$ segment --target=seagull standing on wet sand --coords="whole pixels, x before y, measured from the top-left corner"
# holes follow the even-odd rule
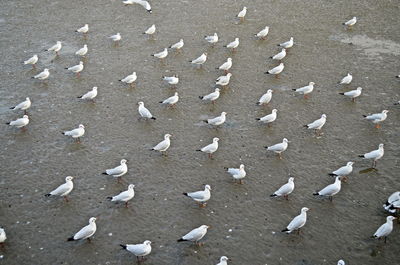
[[[228,71],[232,66],[232,58],[228,58],[226,62],[225,62],[220,66],[217,68],[215,69],[223,70],[226,74]]]
[[[68,131],[66,131],[62,132],[63,135],[70,136],[75,139],[76,139],[77,143],[80,143],[80,137],[82,137],[85,133],[85,129],[84,125],[80,124],[79,124],[78,128]]]
[[[61,41],[57,41],[57,43],[48,49],[46,50],[49,51],[53,51],[57,54],[55,55],[58,55],[58,52],[62,49],[62,45]]]
[[[344,25],[350,28],[356,24],[357,23],[357,19],[358,18],[354,17],[353,18],[343,23],[343,25]]]
[[[244,164],[242,164],[238,167],[240,168],[224,168],[228,174],[229,173],[234,179],[236,183],[236,180],[239,180],[239,184],[243,184],[243,178],[245,178],[246,174],[245,168]]]
[[[246,15],[247,11],[247,7],[243,7],[243,9],[238,13],[237,17],[242,21],[243,21]]]
[[[287,149],[289,141],[285,138],[284,138],[282,142],[283,143],[278,143],[274,145],[267,147],[269,146],[264,147],[269,151],[272,151],[278,154],[280,159],[282,159],[282,157],[281,153],[285,151]]]
[[[207,53],[203,53],[202,55],[195,59],[191,61],[189,61],[190,63],[200,65],[200,67],[206,62],[207,58]]]
[[[226,256],[222,256],[220,259],[220,262],[217,264],[215,265],[228,265],[227,261],[229,260]]]
[[[387,236],[392,232],[393,228],[393,220],[394,220],[397,218],[392,216],[387,216],[386,221],[387,219],[386,223],[385,223],[379,227],[372,237],[380,239],[382,237],[384,237],[384,242],[385,244],[387,240]]]
[[[145,34],[151,36],[156,32],[156,27],[154,23],[153,25],[146,30],[143,34]]]
[[[234,38],[236,39],[225,46],[223,47],[225,47],[232,50],[232,51],[236,51],[234,50],[239,46],[240,42],[239,43],[239,38]]]
[[[288,195],[292,193],[295,187],[294,180],[294,178],[293,177],[289,177],[288,182],[283,185],[276,191],[269,197],[278,197],[283,196],[287,201],[288,199]]]
[[[179,97],[178,92],[175,92],[174,95],[164,100],[159,102],[160,103],[164,105],[168,105],[169,106],[174,107],[177,102],[179,101]]]
[[[179,79],[178,75],[175,75],[171,76],[164,76],[162,77],[164,82],[165,80],[166,82],[174,87],[175,87],[175,85],[179,83]]]
[[[152,13],[152,9],[151,6],[148,1],[144,0],[126,0],[122,2],[124,3],[123,4],[127,5],[131,5],[135,3],[140,5],[148,11],[146,12]]]
[[[76,32],[80,33],[87,34],[89,30],[89,28],[88,24],[85,24],[84,26],[76,30]]]
[[[293,47],[294,43],[294,39],[292,36],[289,41],[284,42],[280,44],[277,45],[286,49],[288,49],[292,47]]]
[[[207,202],[211,197],[211,189],[210,185],[205,185],[204,190],[200,191],[193,192],[187,193],[183,193],[183,195],[184,195],[191,198],[198,203],[199,203],[199,207],[203,208],[206,206]]]
[[[350,84],[353,78],[351,74],[352,73],[348,73],[345,77],[344,76],[340,82],[338,83],[342,85],[346,85]]]
[[[104,172],[101,174],[105,175],[114,176],[112,177],[118,178],[118,182],[120,182],[121,177],[127,173],[128,172],[127,161],[126,159],[122,159],[120,162],[120,165],[114,168],[110,169],[108,169]]]
[[[156,120],[155,116],[154,118],[153,116],[149,110],[145,107],[143,102],[138,102],[139,108],[138,106],[138,111],[141,117],[142,118],[147,119],[151,119]]]
[[[338,93],[340,94],[348,97],[352,99],[353,102],[355,102],[355,98],[360,96],[362,92],[362,87],[358,87],[356,90],[352,90],[344,93]]]
[[[109,37],[107,37],[113,41],[113,42],[118,43],[122,38],[120,33],[118,33]]]
[[[269,28],[267,25],[266,27],[256,34],[254,35],[260,39],[263,39],[264,40],[268,34],[269,32]]]
[[[290,233],[294,231],[294,230],[298,230],[298,234],[300,234],[300,229],[306,224],[307,218],[307,214],[306,212],[311,209],[304,207],[301,210],[301,211],[300,215],[296,216],[289,224],[286,229],[282,230],[282,232]]]
[[[97,95],[98,91],[97,93],[97,87],[93,87],[92,90],[77,98],[85,100],[90,100],[94,101],[94,99]]]
[[[271,101],[272,97],[273,90],[272,89],[268,89],[267,93],[266,93],[262,95],[257,103],[257,105],[260,105],[267,104]]]
[[[334,183],[327,186],[318,192],[313,193],[313,195],[318,196],[325,196],[329,197],[330,202],[331,201],[333,200],[333,196],[337,194],[341,189],[341,177],[337,176]]]
[[[180,41],[174,44],[169,47],[170,49],[174,49],[178,51],[180,51],[180,49],[184,46],[184,42],[183,39],[180,39]]]
[[[382,143],[380,143],[378,149],[364,154],[363,155],[359,155],[359,157],[362,157],[364,159],[373,159],[373,163],[372,167],[375,168],[377,160],[378,160],[383,157],[384,153],[384,144]]]
[[[375,128],[379,128],[382,126],[378,123],[385,121],[387,117],[388,110],[384,110],[380,113],[379,113],[368,115],[363,115],[366,119],[371,121],[375,124]]]
[[[89,220],[89,224],[83,228],[73,236],[69,238],[68,237],[68,241],[72,241],[88,239],[89,243],[90,241],[90,237],[94,235],[97,229],[96,224],[96,219],[95,217],[91,217]]]
[[[80,56],[84,56],[86,55],[88,51],[87,44],[84,44],[84,46],[82,48],[75,52],[76,55]]]
[[[204,38],[205,40],[213,45],[215,45],[215,43],[217,43],[219,39],[217,33],[212,34],[214,35],[204,36]]]
[[[345,265],[345,262],[343,260],[339,260],[337,264],[338,265]]]
[[[147,240],[140,244],[125,244],[127,245],[120,244],[120,246],[133,254],[137,257],[137,260],[138,262],[145,259],[144,257],[150,254],[152,249],[151,246],[152,241]]]
[[[266,74],[270,74],[275,75],[276,78],[279,78],[279,74],[283,71],[284,67],[284,65],[285,64],[281,63],[279,65],[264,73]]]
[[[200,151],[206,153],[207,153],[209,158],[212,158],[212,154],[218,150],[218,144],[219,138],[215,137],[214,139],[213,137],[213,142],[210,144],[200,149],[199,149],[195,151]]]
[[[212,101],[210,102],[215,103],[215,99],[216,100],[219,98],[220,94],[220,90],[219,88],[215,88],[214,92],[211,93],[204,96],[199,96],[200,99],[204,101]]]
[[[65,179],[65,183],[64,183],[58,187],[56,189],[45,195],[46,197],[55,196],[61,196],[67,203],[69,200],[67,196],[73,189],[74,185],[72,180],[73,180],[74,177],[70,176],[67,176]]]
[[[30,108],[31,104],[30,98],[28,97],[27,96],[26,100],[13,107],[9,108],[13,110],[17,110],[19,109],[24,111],[24,114],[27,114],[27,111],[26,110]]]
[[[118,81],[120,81],[124,83],[128,84],[132,87],[134,86],[134,82],[138,79],[137,78],[136,72],[131,73],[133,74],[127,76],[124,78]]]
[[[304,95],[304,99],[308,99],[308,94],[312,92],[314,88],[315,83],[313,82],[308,82],[310,83],[306,86],[299,88],[295,89],[291,89],[297,93],[302,94]]]
[[[351,174],[353,170],[353,166],[354,162],[349,162],[345,165],[347,166],[340,167],[340,168],[336,170],[331,173],[328,174],[331,176],[338,176],[342,177],[344,181],[347,180],[347,176]]]
[[[135,185],[130,183],[127,190],[122,192],[115,196],[109,197],[107,197],[107,199],[113,202],[120,202],[120,201],[125,203],[125,207],[128,208],[128,202],[133,198],[134,198],[135,193],[134,190]]]
[[[45,68],[43,71],[36,75],[31,78],[42,80],[46,80],[49,76],[50,74],[49,69]]]
[[[3,245],[7,238],[5,230],[1,227],[0,228],[0,245]]]
[[[322,114],[320,118],[309,124],[303,126],[306,127],[308,129],[312,129],[314,130],[316,135],[318,136],[322,134],[320,132],[326,121],[326,114]]]
[[[28,115],[23,115],[23,117],[13,121],[6,123],[8,125],[13,126],[17,128],[22,128],[20,129],[24,130],[24,127],[29,124],[29,119]]]
[[[218,77],[216,80],[216,85],[225,86],[227,86],[229,84],[231,76],[232,76],[232,73],[228,73],[227,75]]]
[[[38,62],[38,58],[39,59],[37,54],[34,55],[30,58],[28,60],[24,61],[24,65],[25,65],[29,64],[32,65],[33,68],[36,68],[36,63]]]
[[[214,118],[209,119],[205,120],[202,120],[208,124],[215,126],[217,126],[221,125],[226,121],[226,117],[227,113],[226,112],[222,112],[221,115]]]
[[[284,47],[280,52],[275,55],[270,57],[271,59],[275,60],[280,61],[285,58],[287,53],[286,54],[286,50]]]
[[[170,146],[170,137],[173,135],[169,134],[165,134],[164,136],[164,140],[159,143],[150,150],[152,150],[161,152],[162,154],[166,153],[168,149]]]
[[[68,68],[64,68],[72,72],[77,74],[77,78],[78,77],[80,76],[80,72],[84,69],[84,66],[82,61],[80,61],[79,64]]]
[[[152,55],[152,56],[157,58],[162,59],[166,58],[168,54],[168,49],[166,48],[164,48],[164,50],[160,52],[153,54]]]
[[[207,230],[211,227],[207,225],[203,225],[199,227],[194,229],[185,235],[181,238],[177,240],[178,242],[189,241],[195,242],[197,245],[201,246],[198,241],[200,240],[206,235],[207,231]]]
[[[385,210],[386,210],[393,213],[396,211],[394,209],[394,212],[391,208],[393,207],[391,206],[397,206],[398,203],[400,209],[400,191],[395,191],[397,192],[392,193],[387,200],[383,206]]]
[[[270,127],[270,124],[276,120],[277,116],[277,109],[273,109],[272,112],[272,113],[260,118],[257,118],[255,119],[263,123],[268,124],[268,127]]]

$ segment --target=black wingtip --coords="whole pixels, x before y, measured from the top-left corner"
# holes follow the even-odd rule
[[[270,197],[277,197],[277,195],[275,194],[271,194]]]
[[[318,192],[314,192],[313,194],[314,196],[318,196],[320,194]]]
[[[163,101],[159,101],[159,103],[163,103]]]
[[[229,168],[228,167],[224,167],[224,170],[228,170]]]
[[[195,150],[198,151],[202,151],[199,149]]]
[[[113,197],[108,197],[105,199],[112,200]]]
[[[199,96],[200,100],[201,99],[205,98],[203,96]]]
[[[51,196],[50,192],[49,194],[46,194],[43,196],[47,197]]]
[[[256,118],[257,121],[258,119],[258,121],[262,119],[260,118]]]
[[[14,107],[10,107],[10,109],[14,109]]]
[[[363,115],[363,117],[367,117],[367,115]]]
[[[344,95],[344,93],[339,93],[340,95]]]
[[[127,246],[122,244],[119,245],[124,249],[127,249]]]
[[[269,72],[265,72],[265,74],[269,74]]]
[[[342,23],[342,25],[345,25],[345,23]]]
[[[303,127],[308,128],[308,125],[303,125]]]
[[[71,237],[66,240],[68,241],[74,241],[74,239],[75,238]]]
[[[280,232],[285,232],[289,231],[287,228],[285,229],[284,229]]]
[[[8,122],[4,124],[10,125],[10,122]]]
[[[187,241],[185,240],[181,238],[176,241],[178,242],[180,242]]]
[[[296,91],[296,89],[292,89],[292,91]]]
[[[188,196],[188,193],[183,193],[183,195]]]
[[[156,120],[156,118],[155,117],[151,117],[151,119]]]
[[[330,173],[327,175],[332,176],[337,176],[337,175],[333,173]]]
[[[208,120],[203,120],[203,122],[208,123]]]
[[[270,148],[267,146],[263,147],[266,148]]]
[[[364,158],[364,155],[360,155],[357,157],[361,157]]]
[[[101,173],[104,175],[109,175],[105,172]]]
[[[64,68],[67,69],[69,68]]]

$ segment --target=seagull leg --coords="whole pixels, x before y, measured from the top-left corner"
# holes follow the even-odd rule
[[[69,200],[67,196],[64,196],[63,198],[65,202],[69,202]]]
[[[35,69],[36,69],[36,64],[32,64],[32,68]]]
[[[379,129],[380,127],[381,129],[381,125],[377,123],[375,126],[375,128]]]
[[[133,88],[135,87],[135,83],[133,81],[131,84],[130,82],[130,87]]]
[[[288,195],[284,195],[284,197],[287,201],[288,199]]]
[[[80,72],[78,72],[77,75],[78,79],[80,76]]]
[[[333,199],[333,196],[329,196],[329,199],[332,203]]]
[[[308,94],[304,94],[304,99],[308,99],[309,98]]]
[[[275,78],[278,79],[280,78],[278,73],[277,75],[276,73]]]
[[[25,111],[24,109],[24,115],[28,114],[27,113],[26,109]]]
[[[283,158],[281,154],[282,153],[278,153],[280,161],[281,160],[283,159]]]
[[[125,204],[125,208],[128,208],[128,201],[126,201]]]
[[[374,160],[373,163],[372,168],[375,168],[376,166],[376,160]]]
[[[355,102],[355,98],[352,98],[352,102]]]
[[[241,179],[239,179],[239,184],[243,184],[243,180]]]
[[[91,238],[89,238],[91,237],[87,238],[88,242],[91,243]]]
[[[385,245],[386,244],[387,238],[385,235],[384,240]]]

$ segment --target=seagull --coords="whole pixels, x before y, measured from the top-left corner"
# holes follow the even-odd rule
[[[213,103],[219,98],[220,94],[220,90],[219,88],[215,88],[214,92],[211,93],[204,96],[199,96],[200,99],[204,101],[211,101]]]
[[[143,102],[138,102],[139,108],[138,106],[138,111],[141,117],[141,118],[150,119],[156,120],[155,116],[154,118],[153,116],[147,108],[145,107]]]
[[[309,124],[303,126],[306,127],[308,129],[312,129],[314,130],[316,135],[318,136],[320,135],[320,131],[326,122],[326,114],[322,114],[320,118]]]
[[[282,230],[282,232],[290,233],[294,231],[294,230],[298,230],[298,234],[300,234],[300,229],[305,225],[307,218],[307,214],[306,212],[311,209],[304,207],[301,210],[301,211],[300,215],[296,216],[289,224],[286,229]]]
[[[74,73],[76,73],[78,77],[80,76],[80,72],[84,69],[84,66],[82,61],[80,61],[79,64],[68,68],[64,68],[66,69],[73,72]]]
[[[76,55],[80,56],[84,56],[86,55],[88,51],[87,44],[84,44],[84,46],[82,48],[75,52]]]
[[[124,83],[128,84],[132,87],[134,86],[134,82],[138,79],[137,78],[136,72],[131,73],[133,74],[127,76],[124,78],[118,81],[120,81]]]
[[[285,64],[281,63],[279,65],[264,73],[267,74],[271,74],[275,75],[276,78],[279,78],[279,74],[283,71],[284,67],[284,65]]]
[[[237,16],[240,20],[244,20],[245,17],[247,12],[247,7],[243,7],[243,9],[239,12]]]
[[[281,48],[283,49],[278,53],[276,55],[269,57],[272,58],[274,60],[276,60],[280,61],[285,58],[287,53],[286,54],[286,50],[285,48]]]
[[[224,169],[233,177],[235,181],[238,180],[240,184],[243,184],[243,179],[246,175],[245,167],[242,163],[239,167],[240,168],[229,168],[225,167]]]
[[[350,84],[353,78],[351,74],[352,73],[348,73],[345,77],[343,77],[341,81],[340,80],[339,84],[347,85]]]
[[[174,96],[172,96],[164,100],[159,102],[159,103],[174,107],[176,103],[177,103],[179,99],[178,92],[176,92],[175,91]]]
[[[113,35],[107,38],[110,38],[112,41],[117,42],[121,40],[121,38],[122,38],[120,33],[116,33],[118,34]]]
[[[7,238],[5,230],[1,227],[0,228],[0,244],[4,244],[4,242],[5,242]]]
[[[267,150],[272,151],[278,154],[280,159],[282,159],[281,153],[285,151],[287,149],[289,141],[285,138],[284,138],[282,142],[283,143],[278,143],[274,145],[267,147],[269,146],[266,146]]]
[[[276,120],[277,116],[277,109],[273,109],[272,112],[272,113],[260,118],[256,118],[256,120],[257,120],[264,123],[268,124],[269,127],[271,125],[269,124]]]
[[[387,219],[386,223],[385,223],[379,227],[372,237],[380,239],[382,237],[384,237],[384,241],[386,244],[387,236],[392,232],[393,228],[393,220],[394,220],[397,218],[392,216],[387,216],[386,221]]]
[[[352,90],[344,93],[338,93],[340,94],[348,97],[352,99],[353,102],[355,102],[355,98],[360,96],[362,92],[362,87],[358,87],[356,90]]]
[[[90,100],[94,101],[94,99],[97,95],[97,87],[93,87],[92,90],[91,90],[83,95],[77,98],[85,100]]]
[[[226,112],[222,112],[221,115],[214,118],[209,119],[205,120],[202,120],[205,122],[211,125],[217,126],[221,125],[226,121],[226,117],[227,113]]]
[[[306,86],[299,88],[295,89],[291,89],[294,91],[300,94],[303,94],[305,99],[307,99],[308,98],[308,94],[312,92],[314,88],[315,83],[313,82],[308,82],[310,83]]]
[[[272,197],[278,197],[283,196],[287,201],[288,199],[288,195],[292,193],[295,187],[294,182],[294,177],[289,177],[288,182],[280,187],[280,188],[271,195],[269,196]]]
[[[170,46],[169,48],[174,49],[178,51],[180,51],[180,49],[184,46],[184,42],[183,39],[180,39],[180,41]]]
[[[170,137],[173,135],[169,134],[165,134],[164,136],[164,140],[159,143],[150,150],[158,151],[162,153],[165,152],[165,154],[170,146]]]
[[[337,176],[334,183],[327,186],[318,192],[313,193],[313,195],[318,196],[325,196],[329,197],[330,202],[331,201],[333,200],[333,196],[337,194],[341,189],[341,177],[339,176]]]
[[[6,123],[7,125],[14,126],[17,128],[21,128],[23,130],[25,126],[29,124],[29,119],[28,115],[23,115],[23,117],[13,121]]]
[[[294,39],[292,36],[289,41],[284,42],[280,44],[277,45],[286,49],[288,49],[292,47],[293,47],[294,43]]]
[[[205,40],[213,45],[218,42],[219,39],[217,33],[214,33],[214,35],[204,36],[204,38]]]
[[[68,237],[68,241],[73,241],[87,239],[90,243],[90,237],[94,235],[97,229],[95,221],[96,221],[96,217],[91,217],[89,220],[89,224],[83,228],[73,236],[69,238]]]
[[[215,69],[223,70],[226,74],[228,71],[232,66],[232,58],[228,58],[226,62],[225,62],[220,66],[217,68]]]
[[[56,189],[45,195],[46,197],[55,196],[61,196],[67,203],[69,200],[67,196],[73,189],[74,186],[72,181],[74,177],[70,176],[67,176],[65,179],[65,183],[56,188]]]
[[[166,58],[168,54],[168,49],[166,48],[164,48],[164,50],[160,52],[153,54],[152,55],[152,56],[157,58],[162,59]]]
[[[229,73],[225,76],[221,76],[216,79],[216,85],[225,86],[227,86],[229,84],[231,76],[232,76],[232,73]]]
[[[150,254],[152,249],[151,246],[152,241],[147,240],[140,244],[125,244],[127,245],[120,244],[120,246],[130,252],[136,256],[138,261],[144,259],[144,257]]]
[[[359,157],[361,157],[365,159],[373,159],[373,166],[371,167],[375,168],[376,164],[376,161],[383,157],[384,153],[384,144],[380,143],[378,149],[364,154],[363,155],[359,155]]]
[[[198,246],[202,245],[197,242],[200,240],[206,235],[207,231],[210,227],[211,226],[206,225],[202,225],[199,227],[194,229],[185,235],[181,238],[177,240],[178,242],[189,241],[195,242]]]
[[[34,55],[30,58],[28,60],[24,61],[24,65],[31,64],[33,68],[37,67],[35,66],[38,61],[38,55],[36,54]]]
[[[353,166],[354,162],[349,162],[345,165],[347,166],[343,166],[336,170],[331,173],[328,174],[331,176],[338,176],[342,177],[344,181],[346,180],[348,175],[352,173],[353,169],[352,164]]]
[[[128,168],[126,164],[127,162],[127,160],[126,159],[122,159],[120,162],[120,165],[116,167],[111,169],[107,169],[106,171],[101,174],[105,175],[109,175],[118,178],[118,182],[120,181],[121,177],[127,173],[128,172]]]
[[[57,43],[48,49],[46,50],[49,51],[55,51],[58,56],[58,53],[61,49],[62,48],[62,44],[61,41],[57,41]]]
[[[76,32],[85,34],[88,33],[89,29],[89,28],[88,24],[85,24],[84,26],[76,30]]]
[[[225,46],[223,46],[229,49],[232,49],[233,52],[239,45],[239,38],[234,38],[236,39]]]
[[[261,39],[265,39],[266,35],[267,36],[269,32],[269,28],[267,25],[266,27],[256,34],[254,35],[257,37]]]
[[[179,83],[179,79],[178,75],[173,75],[175,76],[163,76],[163,81],[165,81],[169,84],[173,86],[174,86]]]
[[[393,212],[392,208],[396,208],[395,206],[397,206],[399,203],[399,207],[396,207],[399,208],[400,208],[400,191],[397,191],[392,194],[391,194],[383,206],[385,210],[389,211],[390,212],[395,213],[395,209]]]
[[[155,33],[156,29],[156,27],[154,23],[153,25],[146,30],[143,34],[151,35]]]
[[[107,199],[113,202],[120,202],[120,201],[125,203],[125,206],[127,209],[128,205],[128,201],[132,199],[133,198],[135,194],[134,189],[135,185],[133,184],[129,184],[128,189],[128,190],[122,192],[115,196],[109,197],[107,197]]]
[[[142,0],[126,0],[122,2],[124,3],[123,4],[127,5],[131,5],[135,3],[140,5],[146,9],[149,13],[152,13],[152,9],[148,1]]]
[[[257,105],[260,105],[267,104],[271,101],[272,97],[272,93],[275,92],[271,89],[269,89],[268,88],[267,93],[266,93],[262,95],[257,103]]]
[[[70,131],[65,131],[61,133],[67,136],[70,136],[75,139],[77,139],[77,143],[80,143],[80,137],[82,137],[85,133],[85,129],[84,125],[80,124],[79,124],[78,128],[74,129]]]
[[[207,53],[203,53],[202,55],[195,59],[191,61],[189,61],[190,63],[195,64],[202,66],[202,64],[204,64],[206,62],[207,58]]]
[[[27,111],[25,111],[31,107],[31,102],[29,97],[27,97],[26,100],[13,107],[9,108],[13,110],[17,110],[19,109],[24,111],[24,114],[27,114]]]
[[[183,193],[183,195],[184,195],[191,198],[198,203],[201,208],[203,208],[205,207],[208,200],[210,199],[211,195],[211,189],[210,185],[205,185],[204,189],[203,191],[199,191],[187,193]]]
[[[343,260],[339,260],[337,264],[338,265],[345,265],[345,262]]]
[[[222,256],[220,259],[220,262],[217,264],[215,265],[228,265],[227,261],[229,260],[226,256]]]
[[[370,115],[363,115],[366,119],[372,121],[372,123],[376,124],[375,127],[375,128],[379,128],[381,127],[379,123],[385,121],[387,117],[388,110],[384,110],[380,113],[378,113]]]
[[[354,17],[348,21],[343,23],[343,25],[348,26],[350,28],[357,23],[357,19],[358,18]]]
[[[45,68],[43,71],[36,75],[31,78],[42,80],[46,80],[49,76],[50,74],[49,69]]]
[[[396,102],[392,105],[400,105],[400,101]]]
[[[195,151],[200,151],[208,154],[209,158],[212,158],[212,154],[218,150],[218,144],[219,138],[215,137],[214,139],[213,137],[213,142],[210,144],[200,149],[199,149]]]

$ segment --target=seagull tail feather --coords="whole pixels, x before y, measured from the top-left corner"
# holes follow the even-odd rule
[[[49,193],[47,194],[46,194],[43,196],[49,197],[52,195]]]
[[[105,199],[112,200],[113,197],[108,197]]]
[[[151,117],[151,119],[156,120],[156,118],[155,117]]]
[[[313,194],[314,196],[318,196],[319,194],[319,192],[314,192]]]
[[[271,194],[270,197],[277,197],[278,195],[274,193],[275,194]]]
[[[104,175],[109,175],[105,172],[101,173]]]
[[[340,95],[344,95],[344,93],[339,93]]]
[[[66,240],[68,241],[74,241],[74,239],[75,238],[71,237]]]
[[[330,173],[327,175],[332,176],[337,176],[337,175],[333,173]]]
[[[360,155],[358,156],[364,158],[366,156],[362,155]]]
[[[176,241],[179,242],[188,241],[186,240],[181,238]]]
[[[282,232],[286,232],[290,231],[286,228],[281,231]]]
[[[120,244],[120,245],[123,249],[127,249],[127,245]]]

